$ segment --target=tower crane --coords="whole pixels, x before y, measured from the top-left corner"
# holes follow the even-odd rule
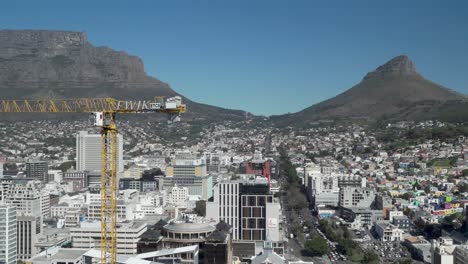
[[[0,100],[0,113],[91,113],[94,117],[94,125],[101,128],[101,184],[100,188],[101,202],[101,236],[100,240],[101,258],[101,264],[115,264],[117,254],[116,250],[117,230],[117,215],[116,211],[118,178],[117,177],[117,133],[116,114],[161,113],[167,113],[174,120],[178,119],[181,113],[186,113],[186,105],[182,103],[181,97],[177,96],[164,100],[164,97],[156,97],[151,100],[127,101],[110,98],[90,98],[68,99],[43,99],[21,100]]]

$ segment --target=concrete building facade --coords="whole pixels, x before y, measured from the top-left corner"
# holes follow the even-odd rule
[[[246,240],[257,241],[266,240],[267,234],[273,241],[281,241],[282,239],[279,229],[280,213],[281,213],[280,206],[278,202],[269,191],[267,178],[261,177],[257,177],[250,175],[241,175],[241,179],[232,181],[224,181],[215,186],[214,194],[214,198],[212,202],[207,202],[207,219],[213,223],[217,223],[222,220],[232,227],[232,236],[233,240]]]
[[[17,255],[18,259],[23,260],[27,260],[34,256],[38,253],[36,247],[34,247],[34,243],[38,240],[38,238],[42,233],[42,220],[41,216],[30,216],[19,215],[17,218]]]
[[[128,255],[133,255],[137,254],[137,243],[142,235],[147,229],[147,224],[142,222],[137,222],[129,221],[131,222],[119,223],[117,229],[117,254]],[[87,249],[92,248],[100,248],[100,242],[101,234],[99,221],[86,221],[81,223],[79,227],[70,229],[70,233],[72,241],[72,247],[75,248]]]
[[[27,177],[39,180],[44,183],[46,183],[49,181],[48,166],[48,162],[46,161],[29,161],[27,162],[26,163],[26,173]]]
[[[101,134],[90,134],[86,131],[79,131],[76,137],[76,151],[77,171],[101,172]],[[124,172],[123,155],[123,138],[121,134],[117,134],[117,172]]]
[[[9,264],[17,264],[17,223],[16,208],[12,206],[6,205],[0,205],[0,245],[2,246],[2,250],[0,250],[0,263]]]
[[[375,190],[371,188],[353,187],[348,186],[340,188],[339,196],[339,200],[340,206],[348,208],[369,208],[375,199]]]

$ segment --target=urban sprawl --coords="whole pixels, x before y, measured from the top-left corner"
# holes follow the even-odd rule
[[[271,126],[267,121],[256,124],[247,120],[243,122],[224,122],[203,126],[192,123],[159,124],[124,121],[120,122],[117,143],[118,196],[117,205],[117,245],[118,263],[331,263],[468,263],[468,140],[464,126],[433,121],[417,122],[399,122],[375,125],[362,125],[325,122],[312,124],[306,128]],[[99,262],[101,233],[101,136],[87,121],[0,122],[0,263],[74,264]]]

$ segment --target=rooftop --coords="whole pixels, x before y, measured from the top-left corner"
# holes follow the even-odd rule
[[[53,248],[52,248],[42,252],[31,259],[34,263],[38,262],[51,263],[53,259],[54,260],[75,260],[79,258],[85,253],[89,250],[85,249],[67,248],[59,248],[55,247]]]
[[[182,247],[170,249],[164,249],[157,251],[150,252],[144,253],[138,255],[137,258],[142,259],[160,257],[170,255],[183,253],[194,252],[198,250],[198,245],[194,245],[190,246]]]
[[[211,232],[215,230],[216,228],[212,225],[205,223],[179,223],[171,222],[171,223],[163,227],[166,231],[175,232]]]

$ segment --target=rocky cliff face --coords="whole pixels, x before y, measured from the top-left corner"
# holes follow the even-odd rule
[[[405,55],[401,55],[392,59],[386,63],[380,66],[375,70],[367,74],[363,79],[369,79],[382,77],[397,76],[403,76],[420,75],[416,70],[415,64]]]
[[[80,32],[52,31],[16,31],[2,30],[0,34],[0,89],[9,89],[8,96],[18,96],[12,91],[26,89],[31,91],[26,95],[42,96],[46,94],[66,97],[75,95],[81,89],[88,89],[87,92],[94,96],[99,95],[109,95],[109,89],[116,89],[115,96],[123,95],[119,89],[138,90],[150,89],[154,93],[165,95],[172,95],[176,93],[170,89],[168,85],[156,79],[147,76],[144,70],[143,62],[137,57],[131,56],[124,52],[115,51],[107,47],[96,47],[88,42],[86,33]]]
[[[139,58],[107,47],[96,47],[88,42],[87,34],[83,32],[37,30],[0,30],[0,98],[4,99],[41,98],[47,97],[62,98],[89,97],[104,97],[108,96],[125,99],[152,98],[156,96],[171,96],[178,95],[167,84],[145,74],[143,61]],[[196,103],[184,98],[190,108],[190,117],[203,119],[230,118],[238,118],[243,116],[243,112],[224,109]]]

